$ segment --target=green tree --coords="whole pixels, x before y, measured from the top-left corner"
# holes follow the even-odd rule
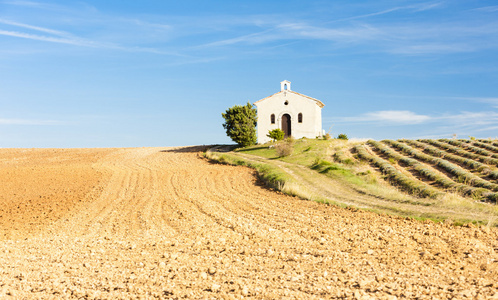
[[[271,129],[267,135],[267,137],[271,138],[274,141],[279,141],[284,139],[285,133],[283,130],[277,128],[277,129],[272,130]]]
[[[248,102],[247,105],[242,106],[236,105],[226,110],[226,112],[221,114],[225,121],[223,125],[226,131],[227,136],[231,138],[235,142],[241,146],[247,146],[255,144],[257,139],[256,136],[256,132],[257,112],[253,105]]]

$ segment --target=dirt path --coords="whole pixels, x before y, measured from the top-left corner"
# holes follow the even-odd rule
[[[135,298],[238,299],[251,296],[257,299],[370,298],[382,299],[409,298],[481,298],[498,297],[498,233],[496,229],[469,227],[452,227],[442,224],[424,223],[365,212],[342,209],[286,196],[266,189],[258,183],[251,169],[213,164],[199,156],[200,147],[184,148],[83,149],[61,150],[36,149],[27,151],[0,149],[0,182],[4,182],[0,191],[0,297],[36,299],[83,298],[96,299]]]

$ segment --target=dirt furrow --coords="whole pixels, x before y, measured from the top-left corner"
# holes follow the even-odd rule
[[[496,296],[498,273],[498,231],[492,228],[461,227],[410,220],[351,209],[344,209],[286,196],[268,189],[258,183],[253,169],[213,164],[199,156],[200,147],[179,148],[140,148],[126,149],[31,151],[18,153],[0,150],[0,180],[7,179],[9,175],[24,176],[28,182],[37,182],[27,172],[15,173],[13,168],[22,164],[30,169],[30,161],[56,163],[59,169],[71,168],[99,175],[96,181],[80,174],[72,179],[83,181],[66,189],[61,185],[68,184],[49,167],[45,176],[54,178],[43,186],[55,195],[42,201],[57,201],[58,213],[50,215],[42,206],[20,206],[16,219],[9,219],[9,211],[1,211],[0,232],[11,232],[13,226],[17,228],[16,235],[4,236],[0,241],[0,296],[25,299],[65,298],[74,299],[200,299],[204,298],[307,299],[341,298],[345,299],[448,298],[488,298]],[[40,187],[16,184],[23,178],[18,178],[0,191],[5,195],[25,195],[34,200]],[[332,194],[357,201],[362,195],[344,186],[337,190],[329,189]],[[33,232],[24,223],[39,219],[40,231]],[[27,201],[21,196],[3,201],[13,208],[16,201]],[[292,169],[296,176],[303,176],[300,169]],[[64,201],[78,196],[81,201]],[[65,171],[61,176],[78,173]]]

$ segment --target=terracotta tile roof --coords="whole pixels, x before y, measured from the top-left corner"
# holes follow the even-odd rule
[[[321,108],[325,107],[324,103],[317,99],[301,94],[294,91],[288,90],[284,90],[286,91],[281,91],[269,96],[255,102],[254,101],[255,106],[256,104],[274,96],[280,93],[286,92],[295,94],[299,96],[307,98],[316,102],[317,105]]]

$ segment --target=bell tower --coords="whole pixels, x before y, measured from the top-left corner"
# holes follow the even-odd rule
[[[291,82],[286,80],[285,80],[281,82],[281,91],[291,90]]]

